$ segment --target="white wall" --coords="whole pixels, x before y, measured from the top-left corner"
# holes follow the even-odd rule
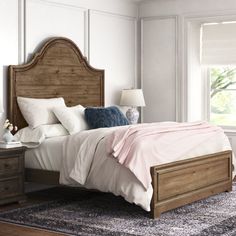
[[[146,1],[140,4],[139,13],[140,18],[144,20],[148,18],[154,19],[159,18],[167,18],[176,17],[177,27],[171,27],[173,36],[176,32],[176,43],[177,49],[174,56],[169,53],[169,48],[166,48],[166,54],[163,48],[159,56],[159,47],[163,46],[165,40],[171,43],[173,38],[169,34],[165,34],[163,40],[156,42],[160,44],[158,48],[153,45],[153,51],[151,56],[147,58],[143,57],[142,69],[143,79],[143,88],[145,89],[146,84],[152,84],[157,86],[161,86],[162,90],[158,90],[158,93],[155,94],[155,89],[153,88],[153,94],[150,94],[150,89],[148,96],[153,98],[152,108],[156,105],[158,111],[158,102],[161,101],[164,103],[166,111],[161,113],[161,116],[158,117],[159,120],[171,120],[173,117],[173,112],[175,112],[177,121],[186,121],[188,114],[188,105],[193,107],[193,109],[202,109],[199,107],[195,107],[195,104],[188,104],[188,77],[193,76],[197,77],[197,74],[193,75],[189,72],[190,59],[197,61],[194,57],[194,53],[190,52],[193,41],[190,41],[189,35],[195,24],[203,22],[210,22],[223,19],[226,20],[236,20],[236,4],[235,0],[181,0],[157,0],[153,1]],[[158,60],[162,60],[167,63],[160,70],[166,69],[168,65],[168,61],[173,61],[176,57],[176,68],[172,67],[168,68],[173,72],[168,72],[170,77],[164,79],[157,82],[155,77],[150,82],[144,71],[150,69],[149,62],[153,62],[153,55],[156,55],[156,63],[152,67],[154,68],[158,66]],[[149,47],[148,43],[155,38],[160,37],[166,30],[166,24],[156,26],[153,24],[152,33],[142,35],[143,47]],[[236,153],[236,132],[225,132],[229,137],[234,150]],[[172,97],[167,97],[166,92],[171,88],[175,88],[176,97],[175,101]],[[143,120],[150,120],[154,117],[146,117],[153,114],[147,112],[145,115],[145,109],[144,108]],[[173,78],[173,73],[176,73],[176,82]],[[148,25],[144,26],[143,33],[148,26]],[[193,85],[199,88],[201,84]]]
[[[89,56],[91,64],[98,68],[105,68],[105,81],[106,101],[106,105],[119,104],[120,96],[120,91],[125,88],[135,87],[137,77],[136,58],[136,19],[132,17],[114,15],[109,13],[105,13],[97,11],[90,11],[90,45]]]
[[[174,60],[173,56],[176,58],[176,68],[173,67],[169,69],[177,76],[175,81],[173,75],[166,80],[159,81],[158,83],[164,89],[158,94],[158,98],[163,98],[160,100],[166,100],[166,107],[165,115],[158,116],[158,120],[173,120],[173,112],[175,113],[176,120],[181,121],[186,121],[188,112],[187,111],[188,104],[187,79],[188,73],[187,68],[189,60],[189,52],[187,52],[189,24],[191,21],[195,23],[201,21],[197,18],[204,18],[205,23],[206,22],[216,18],[233,19],[236,13],[236,7],[235,0],[197,0],[199,1],[191,0],[157,0],[153,1],[145,1],[140,4],[139,11],[139,16],[141,20],[150,19],[151,17],[155,22],[157,18],[173,19],[171,18],[176,17],[176,28],[172,27],[172,34],[177,36],[175,38],[176,48],[175,55],[171,56],[168,50],[165,55],[163,49],[160,55],[158,55],[158,47],[153,47],[153,52],[159,60],[170,61]],[[166,30],[166,26],[164,23],[163,26],[157,28],[153,27],[152,35],[142,34],[142,41],[146,41],[151,40],[151,37],[160,37],[157,35],[162,35]],[[165,91],[171,88],[175,87],[176,99],[171,98],[166,98],[166,94]],[[142,64],[142,74],[150,68],[143,65],[148,65],[152,59],[145,58]],[[165,35],[161,43],[158,41],[160,48],[165,40],[171,44],[173,39],[170,35]],[[152,119],[153,114],[144,109],[144,113],[143,116],[147,121]],[[145,83],[148,79],[143,77],[143,87],[145,87]],[[143,48],[148,47],[148,43],[144,43]],[[166,67],[162,68],[163,71],[168,66],[166,63]],[[147,96],[151,97],[153,95],[149,94]],[[157,119],[157,114],[155,114],[155,119]],[[144,26],[143,33],[145,30],[145,24]],[[155,80],[153,84],[157,83]],[[165,117],[167,113],[169,116]]]
[[[142,37],[141,43],[142,49],[142,86],[146,103],[146,106],[143,110],[143,122],[152,122],[172,120],[173,122],[176,118],[176,67],[176,17],[151,17],[142,19],[142,31],[141,29]]]
[[[137,35],[136,30],[138,7],[132,0],[60,0],[0,0],[0,7],[0,86],[1,96],[4,102],[6,111],[6,83],[7,80],[6,67],[12,64],[20,64],[29,60],[34,52],[40,47],[43,41],[52,36],[61,36],[70,38],[78,45],[84,55],[88,57],[91,65],[100,69],[105,69],[105,105],[118,104],[120,96],[121,89],[133,87],[137,84],[137,65],[136,61],[137,47]],[[6,116],[6,112],[0,117],[0,126]]]
[[[140,17],[163,15],[193,15],[197,14],[202,15],[200,14],[206,13],[210,15],[216,13],[218,10],[218,13],[225,13],[225,11],[236,9],[236,7],[235,0],[197,0],[199,1],[193,0],[153,0],[151,1],[144,1],[141,5],[140,3],[140,8],[139,13]]]
[[[0,41],[0,106],[3,98],[3,102],[4,110],[6,111],[7,102],[6,97],[7,96],[6,91],[6,85],[7,69],[8,65],[13,64],[18,64],[18,37],[19,37],[18,30],[18,0],[6,0],[4,1],[0,1],[0,36],[1,34]],[[0,114],[0,136],[2,133],[2,129],[3,123],[5,119],[5,111],[3,114]]]
[[[83,8],[76,6],[72,6],[59,3],[50,3],[46,1],[40,0],[27,0],[25,6],[25,15],[26,19],[25,26],[25,52],[24,52],[27,62],[32,52],[36,52],[38,47],[41,42],[50,37],[57,36],[67,37],[72,40],[77,44],[81,51],[85,56],[87,53],[87,33],[86,35],[87,20],[86,18],[87,10]]]

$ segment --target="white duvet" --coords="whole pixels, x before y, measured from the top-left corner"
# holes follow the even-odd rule
[[[116,195],[119,195],[125,198],[128,202],[137,204],[147,211],[150,211],[150,206],[153,190],[151,184],[147,190],[146,190],[132,172],[127,168],[118,163],[116,159],[106,153],[106,146],[105,137],[120,127],[116,127],[112,128],[103,128],[85,131],[69,136],[65,140],[63,144],[63,156],[60,174],[60,183],[62,184],[75,186],[82,185],[89,189],[96,189],[105,192],[111,192]],[[227,150],[231,150],[231,147],[227,137],[223,133],[220,135],[216,135],[204,142],[200,146],[198,145],[190,150],[182,159],[186,159],[189,158]]]

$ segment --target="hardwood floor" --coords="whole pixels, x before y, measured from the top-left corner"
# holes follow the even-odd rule
[[[63,236],[68,234],[66,234],[58,233],[50,231],[39,229],[28,227],[12,224],[10,223],[0,222],[0,236],[57,236],[55,235]],[[16,203],[4,205],[0,206],[0,212],[25,206],[29,206],[34,204],[37,203],[41,203],[41,202],[55,199],[58,194],[59,193],[52,188],[45,193],[44,191],[36,192],[27,194],[27,199],[25,202],[21,203]],[[68,188],[68,193],[65,193],[71,196],[74,192],[70,192]],[[236,178],[233,180],[236,181]]]
[[[45,184],[42,188],[42,186],[33,184],[33,185],[29,187],[25,187],[28,188],[32,191],[35,191],[33,192],[29,192],[27,195],[26,201],[21,203],[14,203],[3,205],[0,206],[0,212],[1,212],[22,207],[29,206],[46,201],[50,201],[53,200],[58,199],[58,196],[61,196],[62,191],[65,198],[70,197],[70,198],[74,196],[75,198],[83,191],[87,192],[87,190],[66,187],[66,188],[62,186],[60,187],[53,187],[49,189],[45,189]],[[39,236],[37,235],[44,236],[53,236],[60,235],[58,236],[69,235],[67,234],[57,233],[55,232],[39,229],[17,225],[9,223],[1,222],[0,220],[0,236]],[[44,190],[41,189],[44,188]]]
[[[60,235],[62,236],[66,234],[64,234],[56,233],[43,230],[27,227],[15,225],[7,223],[0,222],[0,236],[53,236]]]
[[[58,235],[62,236],[67,234],[58,233],[50,231],[39,229],[28,227],[12,224],[10,223],[0,222],[0,236],[54,236]],[[8,204],[0,206],[0,212],[17,208],[25,206],[28,206],[45,201],[52,200],[55,198],[56,193],[53,193],[53,188],[52,191],[48,192],[51,194],[41,194],[43,193],[37,194],[37,192],[27,194],[27,199],[25,202],[21,203],[16,203]]]

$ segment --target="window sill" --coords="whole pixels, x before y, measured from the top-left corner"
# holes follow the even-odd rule
[[[236,136],[236,129],[231,129],[223,128],[224,131],[226,135]]]

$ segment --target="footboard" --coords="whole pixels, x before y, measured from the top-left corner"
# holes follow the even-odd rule
[[[159,217],[161,213],[207,197],[222,192],[232,190],[232,151],[225,151],[217,153],[194,158],[162,165],[151,167],[152,182],[153,188],[153,196],[151,206],[153,218]]]

